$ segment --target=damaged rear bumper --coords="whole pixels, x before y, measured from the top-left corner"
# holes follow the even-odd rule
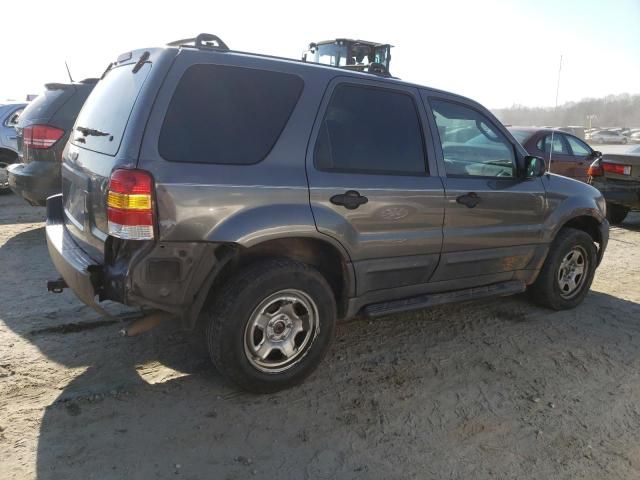
[[[188,329],[193,327],[217,275],[234,256],[236,249],[234,245],[196,242],[151,242],[127,241],[109,237],[105,245],[104,259],[94,259],[77,244],[65,225],[62,197],[61,193],[47,199],[46,235],[49,254],[56,269],[68,287],[86,304],[102,312],[99,302],[109,300],[127,305],[147,307],[170,313],[181,319],[183,326]]]
[[[48,198],[47,204],[46,239],[50,257],[56,269],[68,287],[72,289],[79,299],[90,306],[99,308],[95,300],[96,292],[96,284],[98,280],[97,262],[76,244],[64,225],[64,218],[62,202],[62,195],[58,194]]]

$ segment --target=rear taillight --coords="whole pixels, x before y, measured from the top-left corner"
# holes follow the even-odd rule
[[[604,171],[601,164],[601,160],[599,159],[592,163],[588,169],[587,174],[588,176],[593,177],[603,176],[604,175]]]
[[[51,147],[64,136],[64,130],[47,125],[40,125],[36,124],[23,128],[23,143],[25,147],[36,149],[47,149]]]
[[[140,170],[118,169],[113,172],[110,178],[107,200],[108,220],[108,233],[115,237],[131,240],[149,240],[154,238],[154,220],[152,200],[153,180],[148,172]]]
[[[605,173],[606,172],[622,175],[631,175],[631,165],[618,164],[606,162],[602,162],[602,167]]]

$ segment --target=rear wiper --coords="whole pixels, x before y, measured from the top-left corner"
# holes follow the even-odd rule
[[[94,129],[79,126],[75,129],[85,136],[108,136],[111,134]]]

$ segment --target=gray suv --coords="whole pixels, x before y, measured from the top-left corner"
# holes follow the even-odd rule
[[[302,381],[319,363],[331,343],[337,320],[359,315],[377,317],[448,302],[514,294],[528,289],[536,302],[556,310],[574,307],[584,299],[607,244],[608,232],[604,201],[597,189],[577,181],[544,172],[544,161],[529,155],[487,109],[467,98],[394,79],[275,57],[232,51],[216,37],[204,34],[193,41],[125,53],[112,63],[85,103],[63,154],[62,194],[48,198],[46,233],[50,255],[62,279],[49,282],[55,292],[70,286],[82,301],[99,309],[98,302],[107,300],[155,309],[205,339],[210,356],[220,372],[246,390],[272,392]]]

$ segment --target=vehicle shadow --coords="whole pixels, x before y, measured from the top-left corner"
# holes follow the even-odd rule
[[[18,224],[42,222],[45,218],[45,209],[42,207],[31,207],[26,201],[12,193],[2,193],[0,196],[0,226],[7,225],[14,225]]]
[[[640,212],[630,212],[627,216],[624,221],[619,227],[627,230],[636,231],[640,231]]]
[[[567,428],[574,422],[573,411],[566,412],[561,427],[531,407],[530,395],[544,396],[547,391],[581,392],[585,399],[571,407],[584,424],[601,409],[613,408],[612,392],[622,376],[637,373],[640,348],[633,340],[640,332],[640,304],[593,291],[578,309],[556,313],[529,305],[525,296],[446,306],[369,322],[360,320],[340,325],[335,345],[316,373],[300,386],[278,394],[258,396],[240,392],[190,353],[189,343],[169,324],[136,338],[117,338],[118,324],[106,322],[68,293],[55,296],[43,292],[44,281],[54,273],[46,256],[42,228],[16,235],[0,248],[0,263],[16,273],[11,285],[0,292],[0,318],[14,332],[45,356],[48,364],[20,365],[31,379],[22,386],[30,400],[46,394],[51,376],[62,390],[47,401],[40,423],[37,450],[37,479],[64,479],[235,478],[419,478],[432,471],[435,479],[454,468],[460,478],[491,478],[487,472],[502,472],[509,478],[531,478],[536,459],[557,457],[554,444],[523,440],[522,428],[553,433],[555,428]],[[492,449],[468,449],[475,434]],[[605,365],[607,372],[589,370],[589,362]],[[450,453],[466,445],[465,455],[453,459]],[[504,455],[506,449],[524,452],[519,456]],[[521,426],[523,415],[535,426]],[[597,384],[585,387],[585,376]]]

